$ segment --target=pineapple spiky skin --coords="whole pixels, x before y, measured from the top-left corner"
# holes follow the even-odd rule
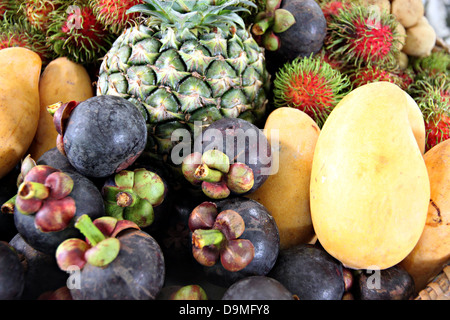
[[[176,142],[171,141],[171,133],[177,129],[184,129],[193,134],[196,129],[202,129],[211,123],[224,117],[241,118],[256,124],[261,124],[267,112],[270,76],[266,69],[263,49],[258,45],[248,30],[238,25],[219,24],[219,26],[190,24],[188,20],[184,21],[189,27],[164,22],[150,18],[148,24],[140,24],[125,30],[114,42],[111,49],[105,56],[100,68],[97,86],[97,95],[117,95],[132,101],[141,111],[147,119],[149,137],[147,151],[158,158],[167,157]],[[221,21],[219,17],[214,20],[216,24]],[[200,122],[201,128],[194,126]]]

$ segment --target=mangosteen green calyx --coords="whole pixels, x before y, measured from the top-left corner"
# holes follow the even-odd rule
[[[93,97],[81,102],[73,101],[51,105],[47,109],[53,116],[53,122],[58,133],[57,146],[61,153],[65,155],[74,168],[85,176],[96,178],[103,178],[127,168],[136,160],[143,151],[147,142],[147,129],[144,116],[135,105],[123,98],[115,96],[102,95]]]
[[[61,171],[45,165],[40,165],[32,168],[25,177],[23,182],[20,184],[15,202],[15,206],[21,214],[35,214],[35,225],[43,232],[59,231],[67,227],[75,214],[76,208],[75,201],[70,195],[74,186],[74,182],[69,175]]]
[[[271,145],[260,128],[245,120],[238,118],[223,118],[212,123],[195,138],[192,153],[188,154],[183,160],[181,167],[184,176],[192,185],[201,186],[203,193],[211,199],[223,199],[233,195],[241,196],[252,192],[259,188],[267,179],[271,173],[272,159]]]
[[[213,266],[219,259],[223,267],[229,271],[238,271],[246,267],[252,260],[255,254],[255,248],[251,241],[239,238],[243,233],[245,229],[245,223],[240,214],[233,210],[226,210],[219,213],[215,204],[211,202],[204,202],[193,210],[189,218],[189,227],[192,233],[193,256],[199,263],[205,266]]]
[[[120,241],[114,235],[126,228],[139,228],[134,224],[127,220],[120,220],[110,217],[102,217],[97,219],[93,222],[87,215],[82,215],[75,224],[75,227],[81,231],[85,236],[86,240],[75,238],[67,239],[59,245],[56,254],[57,262],[59,267],[63,270],[67,271],[72,266],[78,266],[81,270],[86,263],[99,267],[103,267],[109,264],[117,257],[120,250]],[[101,231],[107,232],[108,237]]]
[[[292,13],[287,10],[280,7],[282,0],[267,0],[265,3],[265,10],[258,13],[255,18],[251,30],[252,33],[261,45],[268,50],[275,51],[281,47],[279,36],[277,34],[285,31],[294,24],[297,23]]]
[[[244,239],[250,241],[254,248],[254,256],[247,266],[238,271],[231,271],[227,270],[223,263],[217,263],[209,267],[205,266],[202,268],[206,278],[211,282],[221,286],[227,287],[238,280],[248,276],[259,275],[266,275],[273,267],[277,259],[279,251],[279,232],[275,221],[266,208],[261,204],[254,200],[237,196],[213,202],[217,207],[217,213],[234,211],[238,213],[243,220],[245,227],[243,233],[236,239]],[[234,248],[230,253],[234,254],[234,260],[241,266],[246,260],[246,248],[242,247],[243,250]],[[222,230],[226,228],[227,224],[233,227],[233,231],[235,236],[240,233],[238,227],[242,227],[242,223],[238,220],[227,222],[221,226]],[[206,220],[206,225],[211,225],[211,220]],[[227,232],[225,231],[226,238],[231,239]],[[204,229],[213,229],[213,233],[217,233],[212,227]],[[233,213],[232,217],[237,217]],[[211,207],[209,210],[213,211]]]
[[[78,216],[85,213],[94,219],[104,215],[104,206],[102,197],[100,192],[94,183],[86,177],[78,173],[69,171],[65,172],[48,165],[35,165],[27,172],[18,188],[14,203],[14,222],[17,230],[32,247],[47,254],[53,254],[60,243],[68,238],[81,236],[79,232],[73,225]]]
[[[152,224],[154,220],[154,208],[160,205],[164,200],[167,193],[167,189],[165,183],[158,174],[144,168],[140,168],[132,170],[123,170],[107,179],[102,189],[102,193],[105,203],[105,211],[107,215],[114,217],[120,220],[129,220],[134,222],[140,227],[146,227]]]
[[[202,190],[205,195],[212,199],[222,199],[228,197],[232,192],[236,194],[244,194],[250,191],[254,185],[254,175],[252,169],[244,163],[235,163],[231,164],[227,155],[220,151],[216,150],[209,150],[202,154],[195,152],[189,155],[183,160],[182,167],[183,174],[188,181],[195,185],[201,185]]]
[[[74,238],[68,239],[61,243],[56,252],[57,263],[61,270],[68,271],[76,267],[79,271],[79,278],[70,289],[71,296],[75,300],[146,300],[155,299],[163,285],[165,277],[165,264],[161,249],[155,239],[141,230],[134,222],[127,220],[119,220],[113,217],[105,216],[98,218],[93,221],[86,215],[82,215],[74,225],[86,236],[85,240]]]

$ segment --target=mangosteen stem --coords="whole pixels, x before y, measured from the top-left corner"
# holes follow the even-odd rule
[[[101,241],[106,239],[106,238],[102,232],[96,227],[89,216],[85,214],[83,214],[83,215],[79,217],[75,224],[75,226],[87,239],[92,246],[94,246],[100,242]]]
[[[195,169],[194,177],[197,179],[203,181],[211,182],[212,183],[221,181],[222,177],[223,177],[223,173],[217,170],[216,170],[209,168],[206,164],[202,164]]]
[[[46,107],[48,113],[52,116],[55,114],[56,110],[60,108],[62,106],[63,102],[59,102],[52,104]]]
[[[193,232],[192,237],[192,239],[193,245],[197,247],[198,248],[202,248],[208,246],[215,246],[218,248],[220,248],[222,244],[226,241],[226,237],[225,236],[220,230],[214,229],[197,229]]]
[[[49,190],[46,186],[41,183],[29,181],[26,181],[21,184],[18,189],[18,196],[25,200],[28,199],[41,199],[39,200],[46,199],[49,195]]]
[[[125,191],[121,192],[120,192],[116,194],[117,205],[121,207],[129,207],[133,206],[136,202],[136,196],[133,194],[129,192]]]
[[[262,35],[272,26],[274,19],[273,17],[266,17],[261,20],[255,23],[252,27],[252,32],[256,35]]]
[[[13,214],[14,212],[15,205],[15,201],[17,196],[17,194],[15,195],[4,203],[2,204],[1,209],[1,213],[4,214]]]

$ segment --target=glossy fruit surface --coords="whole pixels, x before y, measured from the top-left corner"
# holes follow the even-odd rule
[[[222,300],[294,300],[293,294],[282,285],[281,283],[274,279],[266,276],[251,276],[242,279],[231,285],[223,295]]]
[[[71,164],[82,174],[91,177],[105,177],[126,168],[134,162],[144,149],[147,139],[147,130],[143,116],[133,104],[120,97],[110,96],[96,96],[81,102],[71,112],[67,125],[62,133],[64,151]]]
[[[301,244],[281,251],[276,263],[272,270],[268,275],[281,283],[300,300],[340,300],[344,292],[344,285],[342,264],[329,255],[327,252],[322,249],[309,244]]]

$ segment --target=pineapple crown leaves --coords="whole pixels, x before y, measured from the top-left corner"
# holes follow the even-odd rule
[[[127,11],[128,14],[138,12],[152,18],[148,24],[159,25],[162,29],[170,26],[179,30],[187,29],[206,28],[216,27],[224,30],[237,25],[245,30],[245,24],[238,12],[248,12],[249,10],[238,5],[243,4],[250,6],[256,6],[252,2],[244,0],[220,0],[216,1],[208,0],[180,0],[176,1],[154,0],[143,0],[147,3],[134,6]]]

